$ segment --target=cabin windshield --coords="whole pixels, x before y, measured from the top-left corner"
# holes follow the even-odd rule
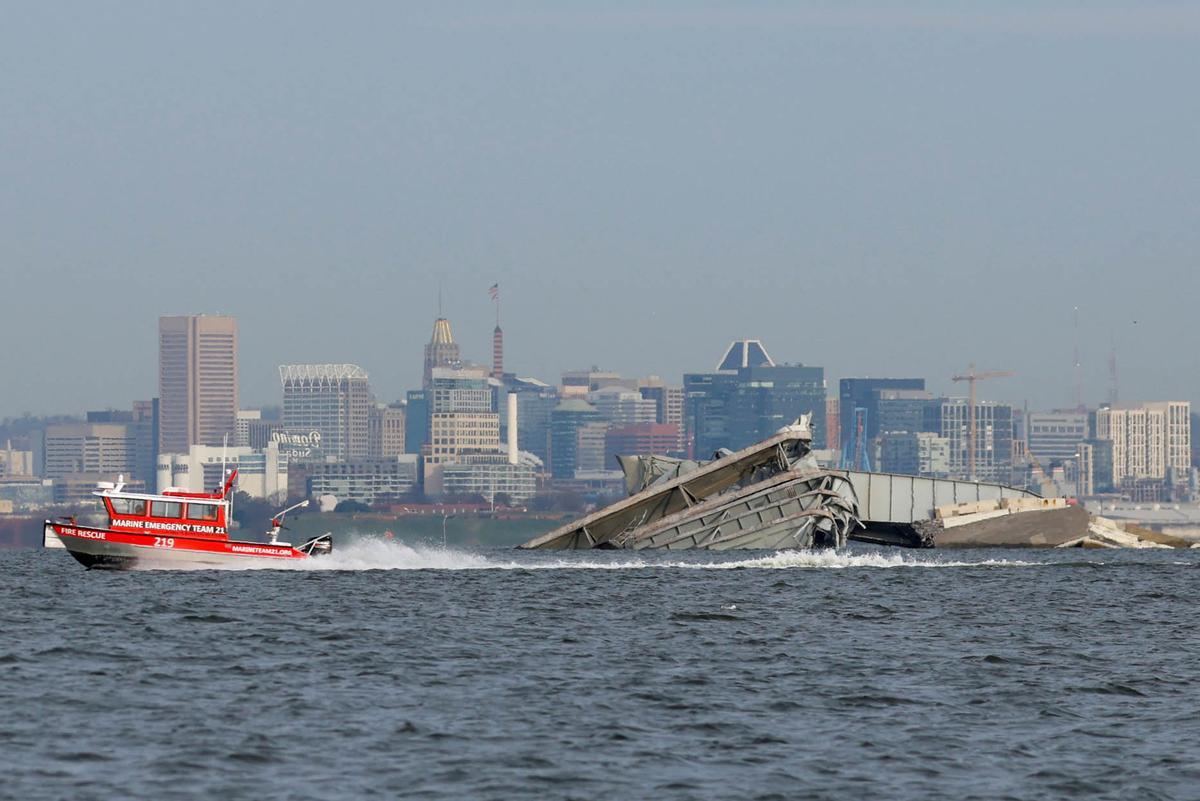
[[[121,515],[146,516],[147,501],[143,499],[113,497],[109,498],[113,513]]]

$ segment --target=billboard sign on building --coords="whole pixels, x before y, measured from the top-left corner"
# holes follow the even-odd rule
[[[322,435],[320,431],[315,429],[304,430],[290,429],[279,429],[271,432],[271,441],[277,443],[280,455],[286,456],[290,459],[313,460],[323,460],[322,441]]]

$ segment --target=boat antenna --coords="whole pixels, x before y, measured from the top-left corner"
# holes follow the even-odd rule
[[[228,475],[226,467],[227,458],[228,432],[226,432],[223,437],[222,455],[222,459],[221,482],[223,487]]]

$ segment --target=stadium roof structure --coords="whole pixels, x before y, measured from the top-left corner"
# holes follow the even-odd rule
[[[337,381],[353,379],[368,380],[368,373],[357,364],[303,364],[279,365],[279,372],[281,383],[301,381]]]

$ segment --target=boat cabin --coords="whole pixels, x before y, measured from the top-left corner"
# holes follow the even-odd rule
[[[120,483],[113,485],[102,484],[94,494],[101,499],[109,518],[109,528],[118,531],[126,531],[168,536],[183,536],[200,539],[228,540],[228,525],[232,510],[228,492],[233,480],[232,474],[222,493],[193,493],[172,488],[157,494],[125,492]]]

